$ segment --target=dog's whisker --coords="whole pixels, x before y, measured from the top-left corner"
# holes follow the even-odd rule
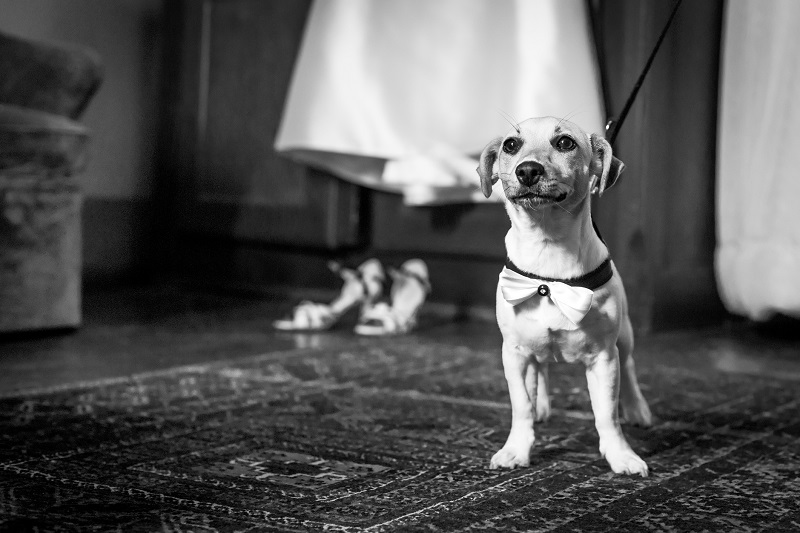
[[[568,121],[570,117],[572,114],[572,112],[570,112],[559,120],[554,129],[556,129],[557,130],[561,124],[562,123]]]
[[[519,134],[522,132],[519,126],[519,122],[513,119],[514,117],[505,112],[501,109],[498,109],[498,111],[503,117],[515,130]]]
[[[557,203],[553,204],[560,208],[566,212],[571,215],[573,214],[572,212],[568,210],[559,203]]]
[[[578,107],[571,111],[566,115],[562,118],[559,121],[556,126],[556,130],[558,127],[562,122],[571,121],[574,117],[582,112],[580,107]]]

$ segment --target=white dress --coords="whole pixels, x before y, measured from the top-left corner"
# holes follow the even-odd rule
[[[407,203],[422,204],[484,200],[478,188],[477,156],[489,140],[510,130],[511,124],[535,116],[568,117],[588,131],[601,133],[605,120],[596,61],[585,0],[316,0],[312,7],[274,148],[302,162],[327,169],[342,178],[371,187],[404,193]]]

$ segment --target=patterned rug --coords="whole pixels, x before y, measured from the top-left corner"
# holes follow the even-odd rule
[[[252,357],[0,398],[0,529],[7,531],[354,531],[800,531],[800,389],[796,376],[747,373],[747,367],[730,361],[755,361],[753,350],[717,337],[663,338],[641,344],[637,358],[643,389],[658,420],[653,429],[624,428],[633,447],[650,464],[650,478],[615,477],[599,454],[582,369],[570,365],[551,369],[554,416],[537,427],[536,451],[530,468],[507,471],[488,470],[489,458],[506,440],[511,414],[499,359],[499,337],[470,331],[430,337],[424,334],[392,339],[359,339],[342,336],[297,336],[298,348]]]

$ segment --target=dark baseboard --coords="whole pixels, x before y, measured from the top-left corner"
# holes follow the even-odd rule
[[[82,212],[83,250],[83,274],[85,283],[94,284],[114,283],[144,279],[153,274],[156,267],[154,239],[155,233],[154,222],[154,205],[150,199],[110,199],[89,197],[84,199]]]
[[[433,288],[430,301],[452,305],[465,311],[474,307],[493,307],[497,276],[502,268],[502,261],[494,259],[468,258],[445,254],[417,253],[411,255],[398,252],[376,251],[370,254],[356,253],[343,255],[325,251],[281,249],[266,247],[253,243],[238,243],[198,238],[184,241],[178,248],[178,276],[208,285],[283,294],[291,293],[310,294],[320,291],[333,291],[341,287],[341,280],[327,269],[326,263],[332,259],[343,260],[346,264],[354,266],[369,257],[377,257],[387,267],[399,267],[406,259],[421,258],[427,263]]]
[[[503,264],[502,259],[429,252],[406,253],[397,251],[376,250],[367,254],[363,252],[340,255],[330,251],[301,249],[280,249],[248,243],[197,238],[184,240],[177,248],[175,256],[180,259],[177,270],[179,277],[204,286],[233,290],[281,295],[289,298],[319,300],[334,296],[342,281],[327,269],[326,264],[330,259],[340,259],[353,266],[370,257],[377,257],[387,266],[400,266],[403,261],[415,257],[425,260],[428,266],[433,290],[428,302],[437,304],[454,316],[493,316],[497,278]],[[634,328],[640,334],[682,328],[694,328],[720,324],[729,318],[718,298],[712,270],[676,272],[658,279],[651,304],[646,315],[630,310]]]
[[[714,326],[721,324],[730,318],[721,301],[718,293],[713,266],[667,270],[659,273],[656,277],[652,315],[652,330],[657,331],[673,329]]]

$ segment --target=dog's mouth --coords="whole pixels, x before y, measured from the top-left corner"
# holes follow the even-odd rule
[[[520,204],[524,207],[538,207],[551,204],[556,204],[566,199],[568,195],[566,192],[560,192],[553,194],[547,194],[530,191],[508,198],[514,202]]]

